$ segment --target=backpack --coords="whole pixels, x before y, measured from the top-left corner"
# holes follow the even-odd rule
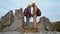
[[[24,11],[23,15],[24,14],[25,17],[28,13],[27,7]]]
[[[24,16],[28,16],[26,15],[32,16],[31,12],[28,10],[31,10],[27,7],[24,11]]]
[[[41,12],[39,8],[37,8],[37,16],[41,16]]]

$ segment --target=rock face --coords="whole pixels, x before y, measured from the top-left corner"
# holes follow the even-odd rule
[[[35,26],[33,24],[35,23],[31,22],[29,24],[29,28],[33,28]]]
[[[34,23],[33,22],[29,22],[29,26],[28,27],[29,27],[29,29],[33,28],[34,25],[33,25]],[[24,27],[27,27],[24,25]],[[26,24],[24,23],[24,24]]]
[[[13,13],[11,9],[6,15],[1,18],[2,23],[4,26],[7,25],[11,24],[13,21]]]
[[[0,33],[3,29],[1,19],[0,20]]]
[[[11,9],[5,16],[1,17],[0,23],[3,30],[5,27],[12,25],[10,24],[13,23],[13,18],[14,20],[13,15],[13,13]]]
[[[21,9],[15,10],[14,21],[8,29],[9,30],[15,30],[17,28],[22,27],[22,23],[24,23],[24,17],[22,13],[22,7]]]
[[[39,25],[40,30],[44,31],[42,30],[47,29],[50,31],[51,31],[52,27],[49,19],[43,16],[40,18],[38,25],[39,23]]]
[[[43,18],[41,17],[39,20],[38,25],[39,31],[45,31],[43,22]]]

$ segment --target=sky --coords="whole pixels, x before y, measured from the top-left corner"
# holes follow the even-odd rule
[[[6,14],[9,10],[13,10],[14,13],[15,11],[15,9],[20,9],[21,8],[25,9],[26,8],[28,4],[33,4],[31,3],[35,2],[37,6],[41,11],[42,15],[40,16],[44,16],[48,18],[49,18],[49,19],[51,22],[60,21],[60,0],[0,0],[0,18]],[[40,17],[37,17],[36,21],[37,20],[38,23]],[[33,18],[31,18],[30,21],[33,21]]]

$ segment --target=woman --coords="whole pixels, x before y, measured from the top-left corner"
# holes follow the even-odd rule
[[[32,31],[36,32],[37,30],[37,25],[36,21],[37,13],[37,5],[36,7],[35,3],[32,4],[33,10],[33,18],[34,26],[34,30]]]

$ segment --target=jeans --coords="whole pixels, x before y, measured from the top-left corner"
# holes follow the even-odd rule
[[[29,24],[30,18],[31,17],[27,16],[26,17],[25,29],[29,29]]]

